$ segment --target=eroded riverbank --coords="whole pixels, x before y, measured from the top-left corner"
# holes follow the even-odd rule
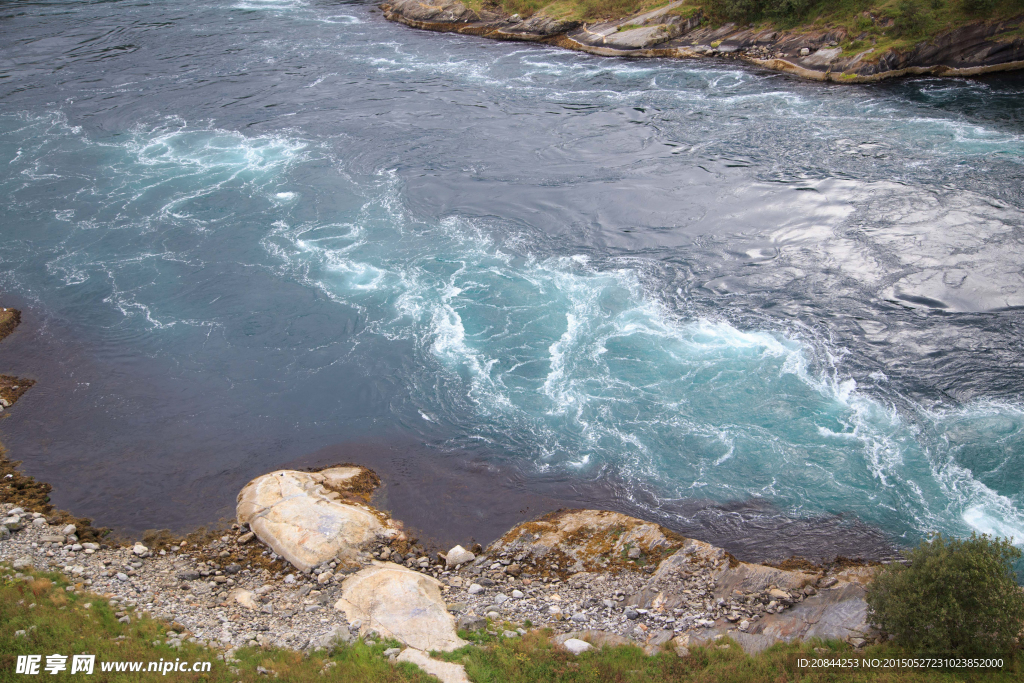
[[[412,0],[398,0],[381,5],[387,18],[420,29],[468,34],[494,39],[545,43],[602,56],[738,60],[755,66],[818,81],[849,84],[873,82],[908,75],[969,76],[1024,68],[1024,37],[1018,34],[1024,16],[1001,21],[980,21],[950,30],[908,49],[866,47],[855,54],[845,54],[839,43],[849,42],[851,36],[845,28],[814,30],[784,30],[738,26],[733,23],[711,26],[700,12],[678,12],[683,1],[671,2],[659,8],[613,20],[591,23],[553,18],[540,12],[526,19],[494,7],[474,11],[458,0],[443,0],[433,5]]]

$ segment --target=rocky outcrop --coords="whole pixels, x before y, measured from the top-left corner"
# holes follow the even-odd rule
[[[693,600],[694,590],[715,600],[727,600],[736,595],[771,595],[771,591],[778,591],[776,597],[789,600],[789,591],[799,591],[817,581],[817,575],[799,571],[787,571],[767,566],[738,562],[727,555],[724,550],[703,542],[690,539],[679,551],[662,561],[644,589],[630,598],[629,604],[639,607],[672,610]]]
[[[334,608],[345,613],[350,623],[360,622],[362,633],[376,632],[386,637],[392,637],[412,648],[420,650],[450,651],[467,644],[456,633],[454,617],[448,613],[446,604],[441,595],[441,581],[392,563],[377,563],[344,579],[342,596]]]
[[[428,3],[417,0],[399,0],[395,5],[396,10],[400,12],[409,22],[432,23],[470,23],[484,21],[495,21],[500,15],[484,13],[482,16],[466,7],[463,3],[456,0],[442,0],[436,3]]]
[[[869,623],[865,585],[866,581],[874,572],[874,568],[862,567],[849,572],[840,572],[801,602],[784,611],[767,615],[756,621],[717,624],[713,627],[688,634],[690,645],[705,644],[720,636],[727,635],[737,641],[746,652],[754,654],[776,643],[815,638],[823,640],[838,640],[848,642],[858,647],[877,639],[878,633]]]
[[[278,472],[252,482],[240,497],[240,516],[247,520],[222,535],[189,542],[157,539],[121,548],[79,540],[79,527],[0,503],[0,559],[60,568],[80,586],[133,606],[144,600],[158,616],[181,623],[169,645],[180,646],[182,638],[230,647],[271,645],[310,650],[361,638],[393,637],[407,646],[389,653],[458,681],[462,671],[440,666],[423,652],[455,649],[465,644],[455,628],[488,629],[494,637],[521,638],[529,624],[552,629],[556,645],[574,651],[636,643],[649,655],[667,650],[686,657],[693,648],[728,635],[751,653],[775,643],[815,637],[844,640],[857,647],[878,637],[869,627],[865,588],[875,569],[863,566],[834,571],[812,567],[790,570],[741,562],[715,546],[678,535],[658,525],[614,512],[593,510],[563,510],[517,526],[485,549],[453,547],[447,554],[429,552],[401,532],[366,500],[376,477],[362,468],[341,467],[316,473]],[[299,530],[335,556],[308,572],[295,572],[283,562],[284,546],[300,536]],[[349,525],[353,512],[339,513],[333,506],[350,507],[373,518],[367,534]],[[259,535],[271,548],[254,541],[261,520],[272,521],[289,532],[270,541],[270,524]],[[297,500],[313,508],[290,520],[284,500]],[[325,507],[326,526],[315,525]],[[354,565],[343,564],[348,552]]]
[[[463,33],[498,39],[543,42],[605,56],[739,59],[761,67],[812,79],[844,83],[858,83],[905,75],[969,75],[1024,68],[1024,39],[1019,32],[1024,16],[1002,21],[979,21],[941,34],[910,49],[878,51],[871,44],[852,54],[844,54],[839,44],[849,37],[844,29],[785,31],[740,28],[733,24],[715,27],[703,22],[700,13],[685,17],[676,11],[683,3],[677,1],[652,11],[594,25],[555,19],[538,12],[527,19],[497,11],[474,12],[457,0],[445,0],[434,6],[411,0],[395,0],[382,5],[386,18],[418,28]]]
[[[528,588],[526,595],[547,596],[549,618],[591,628],[568,632],[555,638],[556,645],[573,638],[598,646],[617,644],[624,635],[652,654],[670,645],[678,654],[725,635],[732,637],[747,651],[756,652],[775,643],[816,637],[862,644],[878,636],[868,626],[864,586],[874,574],[873,567],[855,567],[831,576],[812,570],[789,570],[738,561],[722,549],[698,540],[684,538],[658,525],[609,511],[563,510],[517,526],[487,548],[487,556],[497,558],[495,582],[514,565],[516,575],[545,575],[557,585],[539,592]],[[611,595],[598,603],[587,594]],[[522,608],[514,601],[508,601],[514,609]],[[483,603],[495,601],[485,596]]]
[[[7,336],[19,325],[21,316],[19,311],[12,308],[2,308],[0,311],[0,341]]]
[[[258,538],[302,572],[333,561],[341,567],[358,566],[358,553],[377,539],[397,536],[400,532],[387,516],[369,506],[359,494],[366,485],[366,478],[375,475],[361,467],[336,467],[313,473],[288,470],[281,470],[259,477],[246,485],[238,495],[236,512],[239,524],[248,525]]]
[[[563,510],[517,526],[489,546],[489,553],[513,556],[517,564],[526,561],[541,571],[552,570],[559,574],[572,574],[602,571],[614,567],[628,566],[632,568],[658,562],[684,545],[687,540],[662,526],[610,511],[584,510]]]
[[[18,400],[36,381],[0,374],[0,413],[14,405]],[[20,323],[21,319],[20,311],[12,308],[0,308],[0,341],[12,333]],[[0,457],[2,457],[2,450],[0,450]]]

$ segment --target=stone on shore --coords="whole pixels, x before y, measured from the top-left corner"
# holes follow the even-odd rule
[[[567,640],[574,639],[581,640],[597,648],[612,647],[618,647],[624,645],[636,645],[636,642],[629,638],[611,632],[598,630],[584,630],[580,631],[574,631],[556,636],[550,640],[557,645],[564,645]]]
[[[396,661],[414,664],[427,673],[437,677],[443,683],[470,683],[463,665],[436,660],[431,658],[423,651],[410,647],[397,654]]]
[[[240,605],[250,610],[257,610],[261,607],[256,600],[253,592],[248,590],[239,589],[231,592],[231,597]]]
[[[448,612],[441,594],[441,583],[436,579],[392,563],[376,563],[346,578],[342,586],[342,596],[334,607],[344,612],[350,623],[360,622],[363,635],[374,631],[385,637],[392,637],[412,648],[423,650],[451,651],[468,644],[457,636],[454,617]]]
[[[593,646],[585,641],[575,638],[571,638],[566,640],[562,643],[563,647],[572,654],[577,656],[585,652],[592,650]]]
[[[456,545],[447,553],[445,562],[446,566],[449,570],[458,565],[465,564],[474,560],[476,556],[471,552],[467,550],[460,545]]]
[[[336,559],[341,566],[355,566],[358,552],[380,537],[398,533],[386,516],[363,503],[347,489],[368,470],[357,467],[338,467],[315,473],[281,470],[256,478],[244,487],[238,496],[237,515],[239,524],[247,524],[259,539],[300,570],[307,571],[320,564]]]
[[[484,617],[477,615],[461,615],[457,621],[458,629],[472,631],[480,630],[486,627],[486,620]]]

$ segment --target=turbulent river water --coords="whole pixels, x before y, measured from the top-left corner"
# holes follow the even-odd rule
[[[438,538],[492,537],[502,525],[558,504],[616,508],[718,542],[747,557],[878,553],[933,531],[964,535],[974,530],[1024,539],[1024,172],[1024,78],[1013,74],[974,80],[919,79],[864,87],[829,87],[720,62],[603,59],[547,47],[422,32],[386,22],[373,4],[314,0],[18,2],[0,1],[0,283],[6,304],[24,308],[26,323],[0,347],[0,371],[40,380],[0,425],[2,441],[27,471],[55,484],[54,502],[125,530],[189,527],[231,513],[235,491],[252,476],[283,465],[349,460],[378,467],[389,483],[386,503]]]

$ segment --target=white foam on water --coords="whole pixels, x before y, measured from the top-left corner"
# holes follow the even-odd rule
[[[23,116],[25,138],[34,144],[30,155],[15,161],[26,166],[28,182],[53,182],[54,170],[78,158],[96,168],[83,190],[63,196],[50,210],[66,236],[46,253],[45,269],[62,287],[85,288],[128,320],[137,319],[148,329],[167,329],[179,324],[210,324],[174,312],[175,304],[162,298],[168,290],[162,286],[177,264],[197,264],[198,258],[189,251],[195,242],[159,238],[165,232],[203,234],[241,204],[267,201],[267,187],[305,154],[307,143],[280,135],[249,136],[205,124],[193,125],[179,117],[168,117],[153,123],[139,123],[124,135],[108,139],[84,135],[78,126],[69,126],[62,111],[40,116]]]
[[[966,510],[962,515],[964,522],[977,532],[995,537],[1000,537],[1012,540],[1016,546],[1024,546],[1024,527],[1008,523],[999,517],[988,513],[984,505],[977,505]]]
[[[362,19],[353,15],[334,15],[332,16],[318,16],[317,21],[330,24],[349,25],[361,24],[364,23]]]
[[[531,364],[529,358],[502,364],[502,354],[522,349],[505,331],[495,336],[469,333],[478,302],[494,293],[479,281],[480,260],[499,254],[481,242],[475,254],[465,254],[443,285],[411,282],[417,305],[405,312],[428,323],[431,353],[452,372],[467,371],[470,395],[489,426],[479,430],[494,441],[519,442],[515,430],[530,430],[539,459],[575,469],[611,460],[628,472],[665,486],[667,495],[678,488],[711,487],[724,494],[769,495],[793,499],[794,491],[779,487],[779,476],[791,476],[816,463],[820,452],[855,475],[852,482],[846,473],[828,476],[836,487],[832,502],[825,493],[816,504],[852,505],[862,514],[872,507],[889,510],[917,531],[957,529],[958,519],[949,508],[952,498],[963,497],[954,507],[984,499],[991,510],[993,494],[954,465],[943,463],[933,433],[904,418],[898,410],[862,392],[841,370],[843,351],[831,350],[812,364],[809,357],[817,352],[797,340],[774,333],[740,329],[722,320],[678,321],[646,292],[635,270],[593,268],[586,259],[566,257],[520,262],[503,255],[483,268],[500,272],[502,284],[518,279],[545,293],[547,301],[536,309],[537,315],[564,321],[550,335],[544,359],[534,358],[532,365],[544,362],[549,370],[531,384],[545,400],[537,402],[515,371]],[[808,433],[817,438],[808,444],[784,422],[778,428],[739,423],[716,429],[688,404],[708,398],[685,389],[685,382],[710,373],[703,383],[744,401],[744,372],[776,376],[773,385],[793,376],[806,393],[799,399],[811,409],[835,416],[836,428],[815,424]],[[679,442],[691,436],[720,443],[723,449],[707,463],[710,468],[736,468],[724,481],[708,481],[706,473],[687,479],[664,469],[666,438]],[[752,466],[750,446],[756,440],[768,443],[781,473],[743,484],[742,468]],[[758,397],[768,405],[751,410],[785,410],[790,400],[782,393]],[[1016,519],[1021,514],[1010,500],[997,501],[1005,519]],[[607,356],[617,356],[618,368],[612,368]],[[497,340],[514,344],[503,352]],[[803,500],[793,502],[802,508],[815,506]]]
[[[232,5],[233,9],[270,11],[279,12],[299,8],[307,6],[307,2],[303,0],[242,0],[241,2],[237,2]]]
[[[336,76],[339,74],[332,72],[319,77],[314,81],[314,82],[304,87],[311,88],[316,87],[332,76]]]
[[[959,153],[976,154],[1000,153],[1017,157],[1024,157],[1024,136],[1012,133],[1004,129],[995,129],[985,126],[960,120],[931,117],[911,117],[900,122],[906,127],[919,129],[915,138],[956,145]]]

